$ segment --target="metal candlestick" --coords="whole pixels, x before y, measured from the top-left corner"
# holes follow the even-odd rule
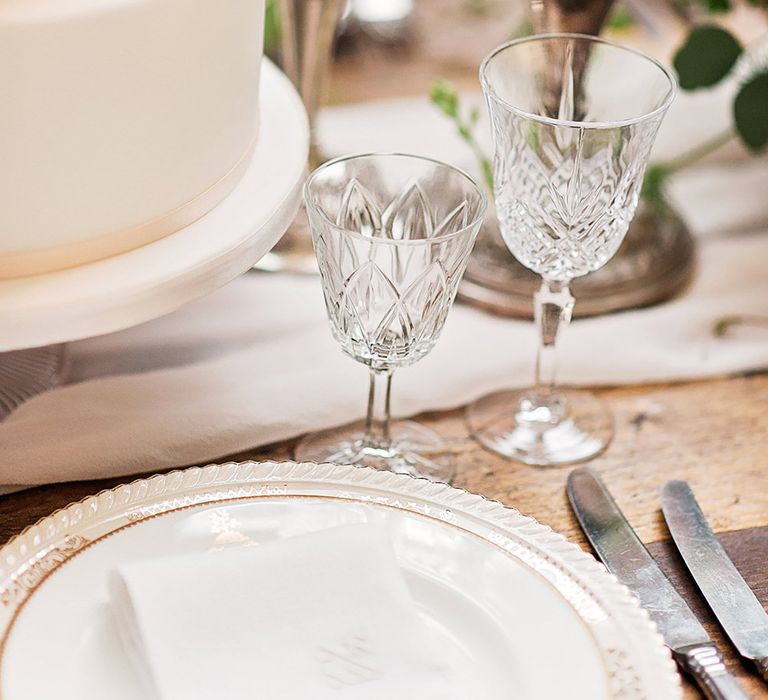
[[[330,72],[332,48],[338,22],[345,3],[341,0],[280,0],[280,66],[299,91],[309,118],[310,130],[309,168],[313,169],[324,160],[317,145],[315,125],[317,112],[326,89]],[[314,274],[318,272],[305,213],[302,206],[293,223],[273,249],[256,266],[256,270],[302,274]]]

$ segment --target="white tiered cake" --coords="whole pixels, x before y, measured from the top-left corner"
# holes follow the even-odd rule
[[[257,133],[259,81],[263,38],[264,0],[2,0],[0,10],[0,278],[25,276],[77,265],[121,253],[175,232],[211,210],[234,188],[253,148]]]

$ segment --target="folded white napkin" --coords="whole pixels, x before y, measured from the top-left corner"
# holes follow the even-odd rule
[[[232,546],[219,550],[127,564],[114,571],[110,580],[112,604],[123,642],[149,693],[159,700],[344,700],[388,700],[392,699],[447,700],[453,697],[448,669],[440,667],[439,641],[431,635],[409,594],[385,527],[358,523],[252,547]]]

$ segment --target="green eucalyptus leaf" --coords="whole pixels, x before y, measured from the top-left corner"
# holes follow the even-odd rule
[[[493,166],[491,162],[488,158],[484,157],[480,159],[480,163],[483,171],[484,180],[489,192],[493,195],[494,187],[494,183]]]
[[[480,116],[479,108],[471,107],[468,111],[468,115],[466,120],[461,117],[462,112],[459,95],[454,87],[446,81],[441,80],[431,84],[429,92],[430,100],[453,122],[460,136],[470,147],[474,152],[481,166],[486,184],[492,193],[493,186],[492,166],[475,137],[474,130],[478,123]]]
[[[737,131],[741,139],[747,147],[755,151],[764,147],[768,142],[768,70],[755,75],[742,85],[738,92],[733,105],[734,119]]]
[[[700,0],[700,2],[707,11],[713,14],[728,12],[732,7],[731,0]]]
[[[632,26],[634,23],[634,18],[630,12],[624,4],[617,4],[614,9],[610,14],[606,24],[611,29],[618,30],[625,29]]]
[[[268,0],[265,10],[264,37],[264,50],[268,55],[273,56],[278,49],[280,41],[281,32],[279,14],[279,10],[276,0]]]
[[[448,116],[454,118],[458,116],[458,94],[451,84],[445,81],[439,81],[430,86],[430,98],[432,102]]]
[[[736,38],[726,30],[714,25],[706,25],[695,28],[674,57],[674,66],[677,72],[681,88],[689,90],[715,85],[731,71],[742,51],[742,47]]]
[[[655,204],[662,204],[665,200],[665,192],[666,184],[669,174],[668,168],[662,164],[651,164],[647,167],[641,191],[641,195],[649,202]]]
[[[627,8],[627,6],[622,2],[618,2],[614,7],[606,22],[606,26],[612,29],[626,29],[635,23],[635,19]]]

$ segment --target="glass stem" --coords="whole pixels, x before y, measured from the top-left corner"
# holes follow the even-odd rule
[[[556,345],[561,326],[569,324],[574,303],[574,299],[570,292],[568,282],[548,279],[544,278],[540,289],[534,294],[534,318],[539,331],[539,343],[535,371],[535,388],[536,402],[542,404],[551,404],[556,394]]]
[[[380,369],[370,368],[370,382],[365,432],[364,446],[376,449],[385,449],[389,447],[391,442],[390,429],[390,404],[392,373],[392,369]]]

